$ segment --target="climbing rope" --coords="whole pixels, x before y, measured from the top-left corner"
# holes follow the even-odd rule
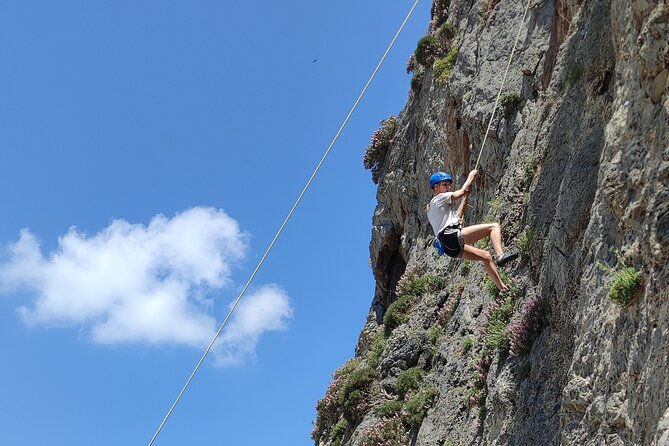
[[[489,133],[495,114],[506,80],[521,32],[523,24],[530,6],[531,0],[527,0],[523,16],[519,23],[516,38],[510,54],[505,72],[496,98],[490,119],[485,134],[474,170],[478,168],[483,149]]]
[[[516,38],[509,57],[507,65],[494,105],[491,115],[480,149],[474,170],[478,168],[483,150],[490,130],[505,83],[520,35],[521,30],[527,14],[531,0],[527,0],[523,16],[519,23]],[[458,214],[461,226],[464,226],[464,211],[468,205],[468,195],[464,196],[461,206],[462,212]]]
[[[232,306],[224,320],[198,362],[156,431],[148,445],[152,446],[156,439],[193,379],[232,315],[241,301],[244,295],[279,237],[288,223],[297,207],[337,141],[339,137],[358,105],[395,43],[401,32],[413,13],[419,1],[420,0],[416,0],[403,21],[367,82],[331,142],[327,149],[308,180],[262,257]]]

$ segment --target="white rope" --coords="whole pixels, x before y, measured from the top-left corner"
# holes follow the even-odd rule
[[[322,166],[349,120],[389,53],[407,22],[413,13],[419,1],[420,0],[416,0],[389,45],[357,99],[319,162],[284,220],[282,224],[251,275],[222,323],[175,400],[150,441],[147,446],[152,446],[159,434],[201,366],[207,356],[230,318],[241,301],[245,293],[250,285],[279,237],[288,223],[310,185]]]
[[[497,107],[510,67],[516,48],[519,39],[523,24],[525,20],[530,4],[531,0],[527,0],[525,10],[522,18],[518,25],[518,29],[516,37],[507,65],[497,96],[495,102],[487,129],[484,137],[476,164],[474,169],[477,169],[479,164],[483,149],[489,133],[495,114]]]

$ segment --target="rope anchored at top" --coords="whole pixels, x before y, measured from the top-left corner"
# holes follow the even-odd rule
[[[499,89],[487,128],[483,139],[478,157],[474,169],[477,169],[479,165],[483,149],[493,122],[494,118],[507,77],[520,36],[523,24],[527,15],[530,6],[531,0],[527,0],[523,15],[518,25],[518,28],[516,36],[501,83]]]
[[[475,166],[473,170],[478,169],[483,150],[489,134],[505,84],[520,36],[522,30],[522,26],[525,21],[532,0],[527,0],[522,18],[519,22],[515,40],[511,51],[503,77],[495,101],[479,152]],[[464,224],[464,209],[466,208],[468,199],[468,194],[463,199],[458,212],[461,224]]]

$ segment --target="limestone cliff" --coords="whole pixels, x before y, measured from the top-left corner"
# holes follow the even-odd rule
[[[339,369],[319,406],[314,435],[317,445],[634,445],[669,445],[669,199],[669,7],[666,1],[623,0],[549,0],[532,2],[504,92],[504,98],[481,156],[480,174],[469,200],[466,222],[500,221],[506,246],[520,248],[524,258],[504,268],[515,290],[507,296],[496,297],[496,287],[485,284],[483,266],[436,256],[424,207],[432,195],[426,180],[434,170],[450,171],[459,185],[475,163],[525,3],[500,0],[436,0],[428,33],[409,64],[415,74],[407,105],[394,123],[390,141],[375,154],[372,163],[378,190],[370,252],[377,289],[353,359]],[[615,295],[626,271],[634,285],[622,300]]]

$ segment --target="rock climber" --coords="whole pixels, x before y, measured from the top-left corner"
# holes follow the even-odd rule
[[[433,197],[427,207],[428,218],[435,234],[443,246],[446,254],[453,258],[482,261],[489,277],[503,293],[510,289],[502,280],[495,265],[501,267],[518,257],[518,253],[505,253],[502,245],[501,227],[499,223],[481,224],[461,228],[460,220],[463,210],[462,206],[455,212],[453,202],[459,200],[469,194],[472,184],[478,174],[478,170],[472,170],[462,187],[458,190],[451,192],[452,178],[448,173],[436,172],[430,177],[430,186],[433,191]],[[489,252],[472,246],[476,241],[488,236],[491,240],[496,255],[495,262]]]

